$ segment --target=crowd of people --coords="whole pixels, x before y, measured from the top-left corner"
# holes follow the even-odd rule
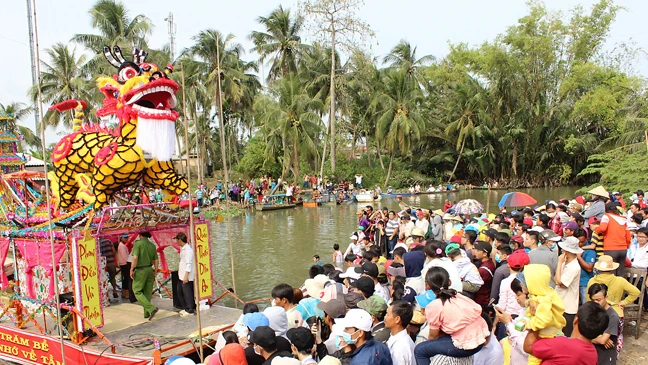
[[[441,210],[415,209],[402,204],[399,212],[368,206],[357,211],[358,225],[347,248],[334,244],[330,263],[324,263],[316,254],[308,278],[299,288],[280,283],[271,291],[272,305],[262,310],[254,304],[247,304],[237,324],[218,339],[217,352],[206,360],[206,364],[397,364],[401,365],[456,364],[615,364],[623,346],[624,307],[636,302],[641,291],[627,281],[624,271],[628,266],[646,271],[648,264],[648,208],[642,191],[637,191],[628,210],[620,193],[610,194],[601,187],[589,192],[587,201],[583,196],[548,202],[544,205],[511,212],[502,207],[500,214],[483,214],[471,217],[454,214],[452,204]]]

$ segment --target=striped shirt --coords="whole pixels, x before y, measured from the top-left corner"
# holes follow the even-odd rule
[[[593,231],[592,232],[592,236],[590,240],[590,244],[595,244],[596,256],[598,257],[603,255],[604,254],[603,241],[601,238],[600,234]]]
[[[395,229],[399,227],[399,220],[396,218],[392,220],[388,220],[386,225],[385,228],[385,233],[387,234],[388,238],[394,233]]]

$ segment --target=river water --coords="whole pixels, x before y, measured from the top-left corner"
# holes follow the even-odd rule
[[[217,281],[228,288],[232,287],[232,282],[229,247],[230,239],[233,251],[236,291],[239,297],[246,301],[270,296],[271,289],[278,283],[287,283],[293,286],[300,286],[308,276],[308,269],[313,263],[312,258],[314,254],[318,254],[324,263],[330,263],[333,250],[333,244],[338,243],[343,251],[348,247],[350,234],[357,226],[355,211],[367,203],[354,203],[347,205],[326,205],[315,208],[301,208],[264,212],[249,211],[244,215],[219,223],[212,221],[210,235],[213,250],[214,276]],[[408,205],[435,210],[441,208],[447,199],[454,201],[465,199],[475,199],[487,207],[489,202],[487,190],[463,190],[455,193],[424,195],[403,198]],[[573,198],[578,187],[562,187],[560,188],[540,188],[521,190],[535,198],[541,206],[546,200],[557,200],[561,198]],[[496,212],[498,202],[507,191],[503,190],[491,190],[490,195],[490,212]],[[375,209],[384,206],[397,211],[399,203],[393,198],[384,198],[374,205]],[[224,291],[217,289],[215,294],[219,296]],[[225,300],[224,304],[233,304],[232,300]]]

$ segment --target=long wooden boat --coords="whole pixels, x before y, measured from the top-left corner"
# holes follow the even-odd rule
[[[255,204],[255,209],[258,211],[268,211],[286,209],[291,209],[296,207],[296,204],[288,204],[280,205],[268,203],[264,204]]]
[[[513,188],[503,187],[495,187],[497,188],[490,187],[492,188],[484,187],[474,187],[471,189],[476,190],[513,190]]]
[[[379,201],[381,198],[381,194],[376,197],[371,193],[366,193],[364,194],[357,194],[355,197],[356,201],[360,203],[368,203],[376,201]]]
[[[303,199],[295,203],[291,202],[290,203],[286,202],[287,198],[285,194],[277,194],[275,195],[271,195],[264,198],[267,202],[259,204],[255,204],[255,209],[258,211],[268,211],[294,208],[295,206],[303,204]]]
[[[422,192],[408,193],[410,192],[402,193],[395,193],[389,194],[385,193],[381,194],[382,196],[390,198],[394,198],[398,196],[405,197],[409,197],[419,195],[431,195],[435,194],[452,193],[460,191],[457,189],[453,189],[451,190],[436,191],[430,192]]]

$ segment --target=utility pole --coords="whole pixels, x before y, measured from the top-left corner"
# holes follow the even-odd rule
[[[170,12],[167,18],[163,19],[168,23],[168,32],[170,43],[170,57],[172,63],[175,59],[175,37],[177,28],[174,22],[173,12]]]
[[[26,0],[27,6],[27,14],[29,35],[30,53],[31,65],[32,85],[39,85],[39,82],[37,74],[37,61],[35,53],[35,47],[34,28],[33,17],[32,0]],[[34,103],[34,107],[35,127],[34,131],[37,133],[39,127],[38,123],[39,109],[39,103]]]
[[[227,186],[229,179],[229,174],[226,155],[225,136],[224,123],[223,118],[221,81],[220,72],[221,74],[219,55],[219,40],[217,37],[216,42],[216,67],[217,73],[216,77],[217,87],[217,105],[219,114],[219,131],[221,147],[221,157],[223,166],[225,182],[224,180],[224,186]]]

